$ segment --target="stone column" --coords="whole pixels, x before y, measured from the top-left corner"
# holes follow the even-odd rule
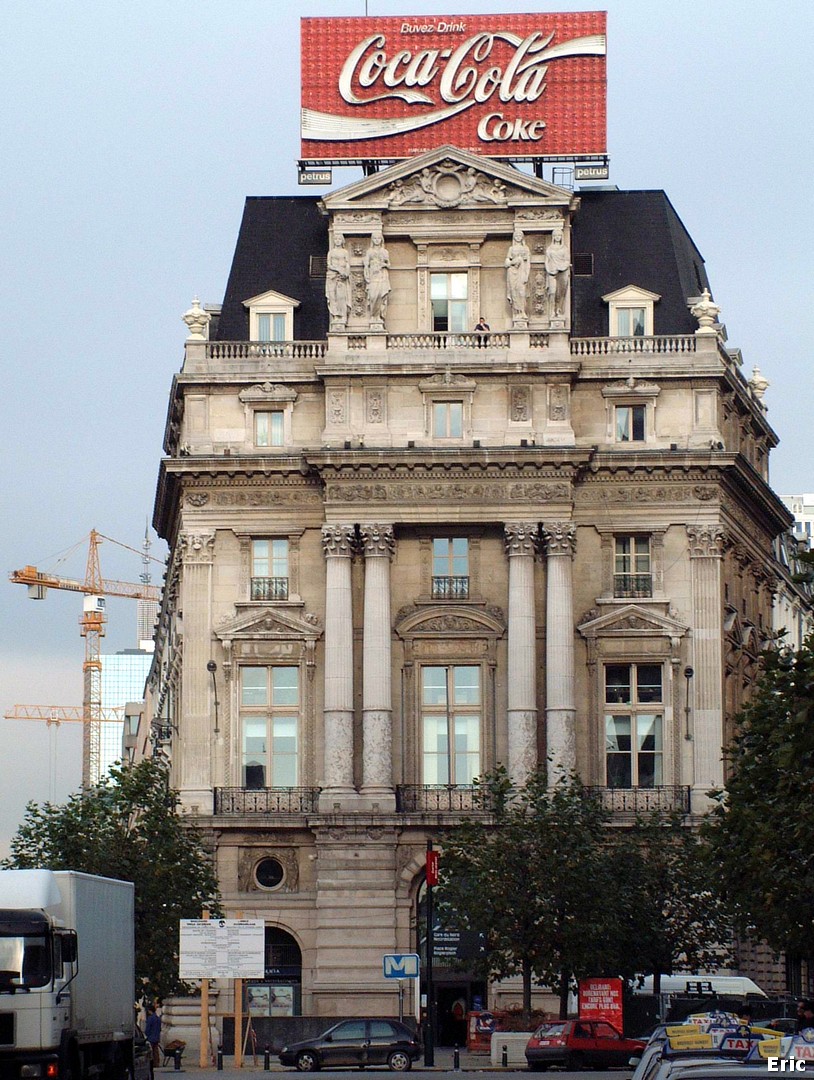
[[[211,676],[206,665],[212,658],[212,571],[215,535],[212,530],[181,531],[178,542],[182,565],[179,606],[183,612],[182,684],[183,688],[182,712],[179,721],[179,737],[174,748],[174,763],[177,768],[177,777],[174,781],[179,791],[182,806],[186,811],[209,814],[212,806],[212,759],[215,740]]]
[[[536,631],[534,581],[534,567],[537,525],[528,523],[511,523],[504,526],[506,553],[509,559],[508,636],[508,699],[507,716],[508,738],[508,769],[513,782],[519,787],[537,767]]]
[[[353,782],[353,638],[351,564],[354,551],[355,535],[353,525],[325,525],[322,530],[323,547],[326,560],[326,577],[324,675],[324,751],[323,790],[320,797],[320,808],[329,811],[356,795]]]
[[[723,608],[721,575],[726,533],[719,525],[687,527],[691,570],[693,666],[691,724],[693,757],[692,808],[693,812],[703,812],[711,806],[707,794],[710,789],[722,787],[724,780],[722,754],[724,702],[723,697]]]
[[[572,561],[575,550],[576,528],[571,522],[550,522],[543,527],[547,564],[546,659],[546,731],[549,781],[553,783],[561,776],[571,774],[576,768],[574,648],[574,629],[572,583]]]
[[[392,717],[390,561],[395,549],[395,542],[392,525],[368,524],[360,527],[365,564],[363,650],[363,740],[362,795],[378,805],[380,810],[395,810],[392,762]]]

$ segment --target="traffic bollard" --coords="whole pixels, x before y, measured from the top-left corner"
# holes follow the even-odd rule
[[[180,1048],[176,1048],[173,1053],[174,1059],[174,1071],[181,1071],[182,1049]]]
[[[223,1049],[219,1044],[217,1051],[217,1071],[223,1071]]]
[[[504,1068],[508,1067],[508,1047],[505,1043],[502,1047],[501,1062],[502,1067]]]
[[[453,1071],[460,1071],[460,1052],[458,1047],[456,1043],[453,1052]]]
[[[264,1057],[264,1066],[263,1064],[264,1071],[270,1071],[270,1048],[268,1043],[265,1048]]]

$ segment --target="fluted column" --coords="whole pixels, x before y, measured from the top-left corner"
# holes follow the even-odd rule
[[[369,524],[361,526],[361,539],[365,562],[363,653],[363,739],[362,792],[363,796],[374,796],[383,810],[381,796],[394,801],[392,758],[392,712],[390,562],[395,549],[395,542],[392,525]]]
[[[522,785],[537,766],[536,645],[536,631],[534,581],[534,567],[537,525],[528,523],[511,523],[504,526],[506,551],[509,561],[508,633],[508,701],[507,712],[509,773],[515,785]]]
[[[559,776],[568,775],[576,769],[575,698],[574,659],[574,632],[572,578],[572,561],[575,550],[576,527],[568,522],[552,522],[543,526],[547,565],[546,655],[546,731],[549,781],[554,783]]]
[[[708,791],[723,786],[724,779],[722,759],[723,723],[723,611],[721,576],[725,534],[720,526],[687,527],[691,570],[692,592],[693,689],[692,730],[693,768],[692,789],[693,809],[702,812],[709,808]]]
[[[328,809],[333,809],[334,797],[355,793],[353,781],[353,643],[351,566],[356,535],[352,525],[329,525],[322,528],[322,537],[326,568],[324,698],[324,758],[322,804]]]

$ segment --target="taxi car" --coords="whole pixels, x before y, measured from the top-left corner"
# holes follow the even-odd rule
[[[575,1070],[587,1067],[604,1068],[627,1065],[632,1055],[640,1054],[646,1045],[644,1040],[626,1038],[607,1021],[577,1019],[575,1020],[548,1022],[538,1027],[527,1043],[525,1054],[529,1069],[533,1071],[544,1071],[551,1065],[563,1065],[566,1069]]]

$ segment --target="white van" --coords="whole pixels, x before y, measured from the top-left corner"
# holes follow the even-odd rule
[[[681,973],[670,975],[662,975],[660,982],[660,993],[696,996],[701,996],[715,994],[724,996],[741,997],[752,995],[766,997],[765,992],[751,979],[739,976],[702,973],[698,974]],[[653,994],[653,976],[649,975],[635,980],[632,992],[639,994]]]

